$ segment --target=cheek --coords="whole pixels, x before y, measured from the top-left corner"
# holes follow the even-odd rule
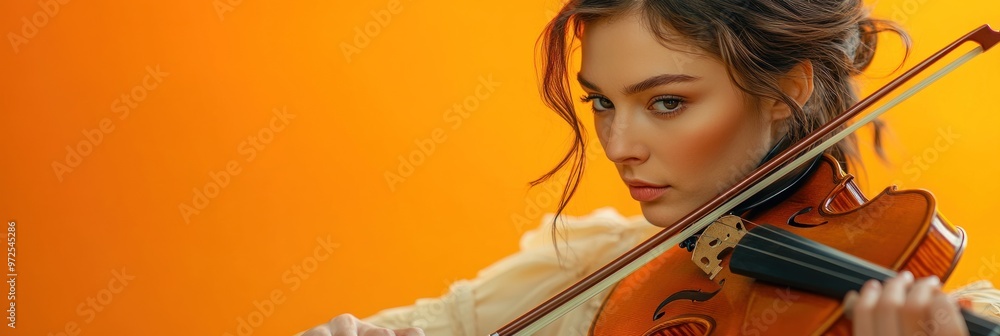
[[[693,108],[689,112],[700,113],[693,116],[683,132],[677,133],[672,155],[666,158],[673,163],[680,182],[714,195],[719,187],[741,177],[747,168],[752,169],[756,162],[752,160],[758,153],[760,135],[764,131],[738,98],[710,100],[711,104],[700,106],[697,111]]]
[[[607,118],[602,116],[597,115],[593,115],[594,120],[593,122],[596,134],[601,146],[606,149],[607,141],[609,137],[611,124],[611,118]]]

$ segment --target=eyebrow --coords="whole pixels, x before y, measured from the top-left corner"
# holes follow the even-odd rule
[[[697,81],[700,78],[682,74],[662,74],[660,75],[654,76],[637,83],[623,87],[621,92],[626,95],[633,95],[651,88],[672,83],[687,82]],[[601,90],[594,84],[583,78],[582,74],[578,72],[577,79],[581,86],[591,90],[601,92]]]

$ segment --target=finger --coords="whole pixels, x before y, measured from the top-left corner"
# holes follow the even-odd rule
[[[358,336],[358,321],[352,314],[343,314],[336,317],[329,322],[329,324],[333,332],[331,336]]]
[[[935,291],[940,290],[940,281],[936,276],[932,276],[916,281],[911,287],[906,296],[905,304],[900,313],[901,321],[900,327],[904,335],[927,335],[926,327],[931,320],[930,308]]]
[[[413,328],[398,329],[394,330],[396,334],[396,336],[425,336],[425,334],[422,329],[413,327]]]
[[[940,327],[933,333],[927,333],[933,335],[944,335],[949,336],[968,335],[968,331],[964,319],[961,315],[957,302],[938,289],[934,291],[934,295],[932,299],[930,314],[932,323]]]
[[[854,312],[853,308],[858,299],[859,295],[857,291],[852,290],[847,293],[842,303],[844,316],[850,320],[853,320],[853,316]]]
[[[397,336],[397,334],[392,330],[384,328],[372,327],[370,328],[364,328],[359,330],[358,334],[361,336]]]
[[[906,294],[913,281],[913,277],[911,273],[907,271],[903,271],[902,273],[886,281],[883,287],[883,290],[873,311],[876,316],[874,322],[875,331],[880,335],[900,335],[900,319],[899,312],[903,306],[906,298]]]
[[[369,323],[359,320],[355,319],[355,323],[357,326],[357,334],[360,336],[398,336],[393,330],[379,327]]]
[[[852,310],[854,318],[853,319],[854,335],[875,335],[875,328],[872,313],[881,293],[881,285],[878,281],[873,279],[866,282],[862,287],[858,297],[855,302]]]

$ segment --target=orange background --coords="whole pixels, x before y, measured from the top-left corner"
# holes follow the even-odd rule
[[[532,45],[546,22],[558,8],[557,1],[453,1],[448,3],[404,0],[379,22],[370,12],[388,11],[389,0],[315,2],[240,0],[180,2],[71,1],[5,1],[0,10],[2,97],[0,101],[0,155],[0,219],[17,221],[17,333],[0,325],[0,335],[54,335],[69,328],[81,334],[213,335],[236,334],[236,327],[276,290],[280,297],[254,335],[289,335],[348,311],[360,316],[441,293],[454,280],[473,277],[478,270],[515,251],[519,234],[538,225],[541,216],[532,205],[547,213],[555,208],[543,187],[528,191],[527,183],[557,163],[569,142],[568,128],[540,103],[534,70]],[[889,114],[891,167],[868,161],[870,194],[892,181],[936,192],[941,212],[970,233],[969,247],[948,288],[983,277],[998,282],[995,211],[1000,117],[996,80],[1000,75],[1000,51],[980,56]],[[874,13],[902,21],[916,40],[908,66],[984,22],[1000,27],[1000,3],[993,1],[892,0],[878,2]],[[640,213],[610,165],[595,147],[583,184],[567,213],[581,215],[601,206],[614,206],[627,216]],[[888,38],[865,82],[865,93],[886,82],[902,54],[895,39]],[[398,170],[400,159],[429,144],[434,147],[393,190],[384,175]],[[366,25],[378,33],[348,58],[342,51]],[[478,105],[463,118],[445,112],[468,99]],[[945,148],[933,146],[941,129],[960,135]],[[483,79],[500,84],[474,99]],[[936,158],[916,171],[916,155]],[[134,277],[122,288],[113,271]],[[512,214],[531,219],[530,227],[515,224]],[[85,303],[103,294],[100,312]],[[317,239],[333,242],[329,257]],[[132,107],[117,99],[135,93]],[[286,120],[275,119],[274,109],[287,111]],[[66,146],[87,152],[75,159]],[[204,191],[215,196],[192,205]],[[212,175],[226,184],[216,192]],[[57,174],[53,163],[72,168]],[[23,27],[34,17],[37,31]],[[148,74],[159,66],[159,79]],[[190,206],[186,219],[179,208]]]

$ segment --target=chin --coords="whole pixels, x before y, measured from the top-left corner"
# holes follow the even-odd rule
[[[645,219],[654,225],[660,227],[666,227],[673,224],[686,214],[686,212],[682,212],[678,207],[664,204],[658,202],[644,203],[646,202],[640,204],[641,210]]]

